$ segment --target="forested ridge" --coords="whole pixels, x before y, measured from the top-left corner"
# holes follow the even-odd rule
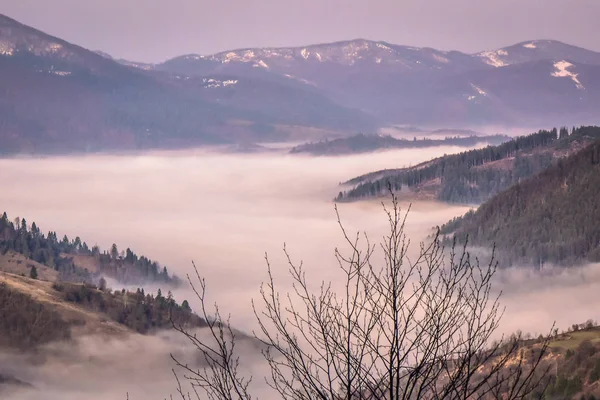
[[[30,226],[25,219],[16,218],[14,222],[10,220],[5,212],[0,218],[0,254],[4,254],[11,250],[19,253],[32,260],[56,270],[59,274],[59,280],[65,281],[94,283],[102,276],[110,277],[124,284],[161,283],[176,286],[182,282],[175,276],[169,274],[167,268],[144,256],[139,256],[130,249],[120,252],[116,244],[112,245],[110,251],[103,251],[97,246],[90,246],[80,238],[69,239],[66,235],[60,240],[55,232],[51,231],[44,235],[34,221]]]
[[[398,139],[388,135],[371,135],[359,134],[349,137],[304,144],[292,148],[290,152],[294,154],[301,153],[307,153],[315,155],[338,155],[360,153],[389,149],[414,149],[441,146],[453,146],[470,147],[481,143],[498,144],[510,140],[509,136],[501,135],[479,136],[473,135],[466,137],[448,137],[436,139],[424,138],[419,139],[415,136],[413,140],[403,139]]]
[[[345,183],[354,187],[338,194],[336,201],[348,201],[384,195],[389,184],[396,192],[406,188],[414,192],[423,192],[426,186],[431,192],[431,196],[437,200],[458,203],[480,203],[513,185],[544,170],[561,158],[571,154],[596,139],[600,139],[600,127],[592,126],[583,126],[578,128],[573,127],[570,131],[566,128],[539,131],[532,134],[515,138],[502,144],[445,156],[407,168],[379,171],[352,179]]]
[[[528,262],[538,266],[547,263],[569,265],[575,263],[600,261],[600,139],[576,154],[561,160],[540,174],[528,179],[497,195],[477,209],[451,221],[441,228],[441,233],[447,235],[455,235],[460,242],[467,240],[472,245],[490,247],[495,244],[500,253],[499,257],[508,264]]]

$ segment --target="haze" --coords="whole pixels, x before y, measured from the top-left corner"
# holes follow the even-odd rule
[[[364,38],[415,46],[427,46],[445,50],[476,52],[535,39],[553,39],[599,51],[597,17],[600,13],[600,2],[593,0],[490,0],[486,1],[466,0],[445,1],[393,0],[366,1],[314,0],[295,1],[267,0],[248,1],[232,0],[211,1],[203,0],[127,0],[80,1],[74,0],[0,0],[0,11],[25,23],[93,50],[103,50],[115,56],[140,61],[159,62],[175,56],[192,53],[207,54],[244,47],[285,46],[299,46],[317,43]]]
[[[44,231],[53,230],[71,237],[78,235],[90,245],[98,243],[105,250],[115,241],[122,250],[129,246],[137,253],[158,260],[181,277],[190,272],[192,259],[208,281],[209,303],[218,302],[223,313],[231,313],[233,326],[249,332],[255,327],[249,299],[257,299],[260,284],[265,278],[264,252],[268,253],[281,292],[290,290],[282,248],[285,241],[295,261],[303,260],[311,283],[318,284],[322,280],[338,281],[333,249],[342,243],[331,200],[337,192],[339,182],[369,170],[409,165],[446,153],[457,152],[458,148],[438,148],[427,151],[396,151],[344,157],[295,157],[281,154],[233,155],[204,151],[162,152],[116,156],[109,155],[36,159],[0,159],[0,203],[11,218],[25,217],[29,223],[35,221]],[[41,354],[61,354],[60,358],[38,369],[29,367],[27,360],[11,355],[11,368],[22,368],[52,400],[81,398],[81,393],[93,392],[96,398],[123,398],[128,391],[131,399],[162,398],[175,391],[168,352],[176,351],[193,359],[193,353],[175,337],[165,333],[156,337],[133,335],[126,341],[91,338],[80,339],[77,346],[66,352],[47,349]],[[560,329],[593,317],[600,294],[600,276],[596,265],[584,269],[566,270],[534,281],[529,272],[517,269],[502,272],[496,288],[506,291],[501,303],[508,307],[500,330],[506,334],[520,330],[532,333],[547,333],[555,319]],[[413,205],[408,221],[408,234],[414,246],[432,232],[433,227],[467,211],[467,206],[451,206],[433,202],[418,202]],[[338,205],[348,232],[365,231],[375,240],[383,234],[387,222],[378,201]],[[177,300],[189,299],[193,309],[199,305],[186,289],[174,293]],[[22,392],[16,399],[36,399],[36,392]],[[243,353],[253,361],[258,357],[256,348]]]

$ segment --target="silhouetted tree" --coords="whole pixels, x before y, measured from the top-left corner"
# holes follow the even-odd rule
[[[267,258],[267,280],[261,290],[261,305],[252,303],[261,332],[255,336],[265,347],[264,355],[270,368],[267,381],[277,398],[337,400],[374,399],[524,399],[535,393],[544,393],[546,372],[538,367],[547,349],[548,339],[543,340],[537,353],[531,358],[520,351],[521,337],[515,336],[491,343],[491,337],[499,326],[502,313],[498,298],[491,295],[491,286],[496,267],[494,260],[484,266],[472,260],[464,248],[456,254],[454,246],[447,255],[437,236],[429,244],[422,244],[417,258],[408,258],[409,243],[404,234],[406,215],[401,213],[397,200],[394,196],[391,209],[386,211],[390,230],[380,244],[383,265],[373,256],[377,248],[367,239],[363,248],[359,235],[350,237],[337,217],[349,251],[345,254],[335,249],[344,290],[335,291],[330,282],[324,282],[315,294],[309,287],[303,266],[293,262],[284,248],[294,289],[291,293],[279,293]],[[211,340],[205,340],[176,325],[176,329],[192,342],[205,362],[207,368],[195,370],[175,360],[194,389],[202,391],[211,399],[250,399],[249,383],[252,378],[243,376],[238,372],[239,360],[235,352],[236,337],[227,319],[223,319],[218,306],[210,319],[206,306],[206,284],[194,264],[199,286],[187,277],[200,302],[200,312],[207,320]],[[186,398],[179,384],[179,395]]]

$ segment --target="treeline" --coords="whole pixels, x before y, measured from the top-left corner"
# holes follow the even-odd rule
[[[358,177],[346,183],[357,185],[348,191],[339,193],[335,201],[345,201],[378,196],[386,192],[388,185],[398,192],[405,186],[417,191],[422,184],[439,180],[439,187],[437,191],[437,199],[442,201],[464,203],[479,203],[522,180],[546,169],[556,161],[558,154],[567,150],[576,141],[589,141],[600,138],[600,127],[573,127],[571,131],[566,128],[547,130],[541,130],[536,133],[519,137],[502,144],[452,155],[448,155],[408,168],[390,171],[381,171],[378,178],[371,179]],[[366,176],[373,177],[374,173]]]
[[[359,134],[346,138],[341,138],[313,143],[309,143],[297,146],[291,149],[290,153],[309,153],[315,155],[337,155],[368,152],[385,149],[407,149],[424,148],[440,146],[460,146],[467,147],[474,146],[480,143],[500,144],[510,139],[508,136],[502,135],[455,137],[448,137],[441,139],[431,139],[425,138],[417,140],[415,136],[413,140],[403,139],[397,139],[389,135],[371,135]]]
[[[169,274],[166,266],[161,266],[156,262],[144,256],[139,256],[128,248],[120,253],[115,243],[109,251],[103,251],[97,246],[90,246],[79,238],[70,239],[65,235],[60,241],[55,231],[51,231],[44,235],[34,221],[30,226],[25,219],[16,218],[14,222],[10,221],[5,212],[0,219],[0,253],[4,254],[11,250],[19,253],[30,259],[54,269],[59,272],[60,280],[67,281],[92,283],[95,278],[104,275],[115,279],[125,284],[135,284],[148,282],[155,283],[164,283],[176,286],[181,283],[180,279]],[[91,260],[97,271],[92,271],[77,265],[73,256],[84,256]]]
[[[495,244],[499,251],[499,257],[504,264],[527,263],[542,266],[547,263],[567,265],[588,261],[595,262],[600,261],[600,141],[596,141],[578,153],[567,158],[559,160],[556,164],[545,171],[497,195],[474,211],[453,220],[441,228],[441,234],[455,236],[461,243],[467,240],[471,245],[490,247]]]
[[[138,288],[136,292],[131,292],[123,290],[113,292],[108,288],[84,284],[54,283],[53,289],[62,293],[63,299],[69,302],[77,304],[92,311],[106,314],[113,320],[139,333],[144,334],[156,329],[170,328],[173,324],[190,327],[201,327],[206,325],[205,321],[192,312],[188,302],[184,300],[181,305],[177,304],[170,291],[165,298],[159,289],[156,296],[145,293],[143,288]]]

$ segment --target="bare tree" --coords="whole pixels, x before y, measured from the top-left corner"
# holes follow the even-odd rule
[[[253,307],[260,329],[254,336],[265,345],[264,356],[271,370],[266,383],[283,399],[391,399],[521,399],[544,392],[547,371],[540,367],[547,350],[548,338],[526,353],[519,335],[492,341],[504,311],[499,304],[500,295],[493,295],[491,282],[498,266],[493,259],[485,265],[471,259],[465,245],[457,250],[456,242],[447,253],[437,235],[427,244],[421,243],[415,258],[409,257],[410,242],[405,235],[405,225],[408,212],[402,213],[397,199],[392,193],[392,204],[389,209],[384,206],[389,225],[389,233],[378,246],[371,244],[367,235],[350,236],[345,230],[336,207],[339,225],[349,251],[334,250],[344,280],[344,289],[336,292],[330,282],[323,282],[316,293],[310,290],[302,263],[294,264],[284,246],[293,283],[293,292],[281,294],[277,289],[269,261],[266,256],[268,279],[261,288],[261,298]],[[247,382],[237,376],[238,360],[233,357],[234,338],[228,321],[223,321],[218,312],[215,321],[209,325],[216,347],[191,338],[207,360],[208,368],[186,376],[193,386],[199,384],[211,398],[226,399],[249,399]],[[204,308],[204,282],[198,274],[202,289],[198,295]],[[231,335],[223,336],[224,329]]]
[[[196,368],[182,363],[175,357],[171,355],[176,365],[184,371],[184,377],[191,385],[193,393],[197,399],[201,399],[199,391],[204,393],[206,397],[211,400],[228,399],[252,400],[248,387],[252,380],[252,376],[247,378],[240,375],[239,370],[239,359],[234,353],[236,342],[236,335],[230,324],[229,319],[224,320],[221,315],[218,306],[214,306],[214,314],[209,313],[206,304],[206,281],[201,277],[195,263],[193,267],[199,287],[194,282],[188,274],[187,278],[191,287],[201,304],[200,314],[207,323],[208,339],[189,332],[184,326],[172,322],[174,329],[187,337],[200,354],[204,367]],[[177,381],[177,391],[183,400],[186,400],[186,394],[183,390],[179,379],[174,369],[173,373]],[[191,395],[187,393],[187,399],[191,399]]]

